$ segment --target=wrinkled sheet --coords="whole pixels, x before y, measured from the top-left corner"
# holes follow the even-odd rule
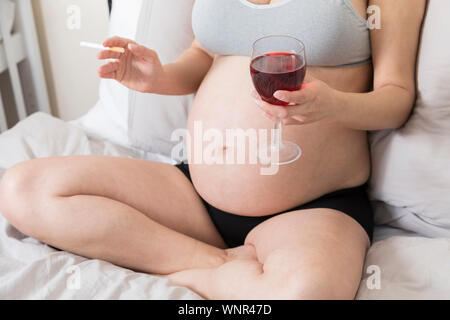
[[[357,297],[359,299],[450,299],[450,238],[434,238],[394,236],[375,243],[369,251],[366,259],[365,268]],[[379,287],[373,279],[375,272],[380,274]]]
[[[0,299],[181,299],[196,300],[201,298],[188,289],[171,284],[166,279],[125,269],[101,260],[92,260],[69,253],[57,250],[34,239],[25,236],[8,223],[4,217],[0,214]],[[0,135],[0,178],[5,169],[19,162],[39,157],[81,155],[101,155],[140,158],[169,162],[166,158],[151,154],[145,154],[90,137],[77,125],[67,123],[42,113],[36,113],[10,130]]]
[[[165,279],[151,275],[131,271],[100,260],[89,259],[55,249],[36,240],[25,236],[15,229],[0,214],[0,299],[202,299],[187,288],[175,286]],[[430,239],[392,228],[377,228],[374,237],[376,241],[369,251],[357,299],[450,299],[450,239]],[[124,157],[141,158],[150,160],[170,162],[169,159],[153,154],[145,154],[90,136],[80,127],[73,123],[67,123],[42,113],[37,113],[20,123],[13,129],[0,135],[0,178],[5,170],[18,162],[39,157],[95,154]],[[379,282],[373,279],[379,275]]]

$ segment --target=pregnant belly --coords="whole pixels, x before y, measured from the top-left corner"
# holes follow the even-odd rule
[[[302,157],[294,163],[276,168],[262,167],[257,161],[253,133],[259,138],[269,135],[273,123],[264,117],[249,95],[253,88],[249,72],[249,59],[245,57],[231,57],[222,59],[217,59],[198,92],[189,116],[188,129],[191,137],[190,152],[190,169],[193,183],[200,196],[213,206],[231,213],[250,216],[262,216],[284,211],[312,200],[332,191],[362,184],[368,179],[369,165],[366,133],[345,129],[335,124],[322,122],[303,126],[289,126],[284,128],[283,138],[299,145],[303,151]],[[211,141],[208,137],[221,137],[223,146],[210,152]],[[238,140],[232,133],[247,133],[246,139]],[[221,159],[223,163],[207,163],[212,154],[216,159]],[[245,157],[240,159],[243,152]]]

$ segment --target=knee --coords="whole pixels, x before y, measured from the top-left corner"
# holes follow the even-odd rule
[[[341,279],[337,279],[333,275],[325,274],[320,275],[316,273],[308,274],[296,272],[285,276],[282,281],[278,276],[276,282],[272,281],[272,292],[275,296],[270,298],[278,299],[297,300],[353,300],[356,294],[357,286],[344,284]]]
[[[27,193],[27,189],[31,186],[27,182],[29,179],[29,165],[25,163],[21,163],[14,166],[7,170],[0,182],[0,209],[4,214],[10,212],[15,206],[20,204],[22,199],[18,199],[23,197],[24,193]]]
[[[32,202],[38,195],[36,194],[39,189],[37,185],[37,173],[33,161],[28,161],[16,165],[7,170],[0,182],[0,213],[13,225],[22,232],[26,234],[29,234],[32,221],[30,214],[35,212],[32,207]]]

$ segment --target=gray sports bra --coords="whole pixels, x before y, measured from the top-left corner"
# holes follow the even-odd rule
[[[269,35],[289,35],[302,40],[305,45],[308,64],[312,66],[339,66],[361,64],[370,61],[371,52],[369,33],[366,22],[354,8],[350,0],[285,0],[279,3],[264,5],[257,5],[245,0],[195,0],[192,19],[194,34],[201,45],[210,52],[221,55],[232,55],[251,56],[252,44],[259,38]]]

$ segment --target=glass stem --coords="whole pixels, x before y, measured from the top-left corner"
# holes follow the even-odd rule
[[[281,149],[283,148],[282,135],[282,120],[275,116],[274,121],[272,133],[272,148],[277,149]]]

